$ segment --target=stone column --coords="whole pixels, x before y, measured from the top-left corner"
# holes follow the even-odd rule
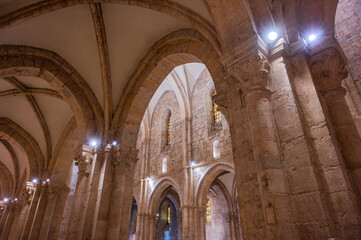
[[[205,227],[206,221],[206,206],[199,206],[198,211],[198,221],[199,223],[198,228],[198,232],[197,237],[198,235],[199,240],[206,240],[206,225]]]
[[[66,186],[67,187],[62,188],[59,193],[57,199],[57,200],[53,214],[51,223],[48,235],[48,239],[58,239],[58,237],[61,226],[62,220],[63,222],[65,208],[67,200],[70,190],[70,188]]]
[[[22,207],[22,203],[16,201],[12,201],[14,202],[9,203],[7,207],[9,207],[9,213],[6,220],[3,231],[2,231],[0,239],[2,240],[13,239],[11,238],[10,237],[11,233],[15,231],[16,230],[16,226]]]
[[[342,153],[348,167],[353,173],[354,179],[360,195],[361,189],[361,164],[361,139],[345,99],[346,91],[341,85],[343,79],[347,77],[348,73],[345,64],[345,62],[339,51],[335,48],[331,47],[312,56],[309,63],[314,83],[317,91],[322,98],[324,102],[338,142],[340,144]]]
[[[51,224],[53,217],[54,210],[58,199],[58,195],[63,191],[68,191],[69,189],[64,183],[60,183],[52,182],[48,184],[47,189],[47,198],[45,210],[41,227],[39,235],[39,240],[47,240],[50,229]]]
[[[7,217],[9,213],[10,208],[5,204],[1,206],[2,210],[2,214],[0,222],[0,237],[2,233],[3,232]]]
[[[32,183],[30,185],[28,182],[28,186],[24,189],[21,198],[22,199],[18,202],[22,204],[21,209],[20,215],[18,219],[17,221],[16,219],[16,229],[12,230],[9,239],[21,239],[22,236],[25,229],[25,226],[27,218],[28,218],[32,200],[35,189],[35,188]]]
[[[135,168],[137,160],[138,150],[122,145],[120,145],[117,150],[113,153],[114,161],[114,168],[112,189],[111,200],[110,208],[108,218],[107,239],[128,239],[130,216],[130,208],[132,200],[133,181]]]
[[[251,135],[251,140],[253,147],[253,152],[256,164],[256,168],[263,211],[263,215],[266,226],[267,234],[269,238],[286,239],[297,238],[297,233],[294,224],[292,213],[292,209],[286,181],[280,152],[277,139],[273,116],[270,104],[271,91],[268,89],[270,68],[266,59],[260,53],[247,59],[239,61],[233,68],[233,73],[241,82],[245,100],[250,127]]]
[[[79,228],[79,224],[80,218],[84,209],[84,202],[85,196],[87,189],[89,178],[90,167],[92,163],[92,159],[91,155],[86,153],[87,152],[82,151],[76,155],[74,159],[79,170],[77,183],[74,195],[74,198],[71,213],[69,219],[67,230],[67,239],[82,239],[82,232]]]
[[[28,205],[25,201],[21,200],[18,200],[15,204],[14,209],[15,207],[14,217],[12,225],[10,231],[10,235],[9,233],[8,239],[19,239],[19,234],[21,234],[21,230],[22,222],[21,218],[24,214],[23,210],[25,210],[26,212],[27,206]]]
[[[155,239],[155,235],[156,225],[158,218],[156,215],[149,215],[148,222],[149,220],[149,225],[148,223],[149,229],[149,240],[151,240]]]
[[[226,225],[227,235],[227,239],[231,240],[235,240],[237,239],[235,234],[234,223],[234,215],[236,215],[232,212],[225,212],[221,215],[223,215],[223,218]]]

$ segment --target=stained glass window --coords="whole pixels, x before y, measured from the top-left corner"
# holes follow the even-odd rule
[[[206,205],[206,222],[211,222],[211,204],[209,198]]]
[[[170,112],[167,122],[167,145],[170,145],[171,143],[171,114]]]
[[[212,100],[213,104],[213,108],[214,120],[215,123],[221,122],[221,113],[222,112],[218,111],[218,105],[213,101]],[[217,93],[215,89],[213,92],[213,95],[211,96],[215,96]]]
[[[169,225],[170,221],[170,206],[168,206],[168,208],[167,212],[168,210],[167,215],[167,222]]]

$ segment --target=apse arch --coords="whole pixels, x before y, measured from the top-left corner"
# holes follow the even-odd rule
[[[208,41],[201,34],[194,30],[190,29],[184,29],[172,33],[159,40],[148,52],[143,58],[124,89],[122,97],[117,106],[113,121],[112,128],[117,136],[124,145],[136,146],[137,135],[142,118],[151,99],[161,83],[174,68],[180,65],[193,62],[201,62],[206,65],[210,72],[214,81],[216,88],[220,89],[224,83],[224,77],[225,73],[216,51]]]

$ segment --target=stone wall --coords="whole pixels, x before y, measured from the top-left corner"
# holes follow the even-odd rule
[[[213,116],[212,94],[214,89],[214,84],[211,76],[208,70],[204,70],[199,76],[192,92],[191,103],[192,108],[191,127],[191,150],[192,161],[197,164],[197,170],[194,171],[193,180],[195,186],[207,168],[207,164],[223,161],[233,164],[232,148],[228,123],[223,114],[222,119],[220,123],[214,123]],[[152,115],[150,131],[150,141],[148,166],[146,176],[153,178],[156,185],[158,178],[169,176],[176,180],[178,184],[182,185],[182,179],[183,145],[182,141],[183,127],[185,123],[181,116],[179,103],[175,94],[172,90],[164,93],[158,102]],[[138,137],[137,145],[140,150],[135,179],[136,189],[139,189],[138,185],[140,180],[140,167],[144,159],[142,146],[144,134],[140,133]],[[164,131],[169,112],[172,112],[171,123],[171,144],[165,147],[162,139],[165,138]],[[218,140],[219,144],[220,157],[214,158],[213,153],[213,142]],[[167,172],[162,174],[162,160],[167,157]]]

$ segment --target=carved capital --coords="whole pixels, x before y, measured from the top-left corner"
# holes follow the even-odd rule
[[[79,173],[83,172],[88,173],[90,170],[90,166],[92,162],[93,159],[91,155],[84,152],[82,152],[75,155],[74,162],[75,160],[75,165],[77,165],[79,169]]]
[[[25,187],[23,190],[22,194],[22,198],[26,204],[29,204],[31,201],[34,191],[34,189],[29,187]]]
[[[115,173],[119,173],[123,174],[132,173],[134,170],[136,163],[138,160],[138,150],[125,146],[120,146],[117,151],[116,150],[113,154],[114,164],[114,169]]]
[[[66,184],[62,183],[50,182],[52,183],[48,184],[48,199],[51,200],[55,200],[58,196],[60,194],[64,192],[69,192],[70,189]]]
[[[323,95],[327,94],[331,90],[340,88],[342,80],[348,76],[348,72],[346,68],[345,62],[343,58],[337,49],[333,47],[331,47],[311,57],[310,62],[310,68],[317,90]]]
[[[245,92],[252,88],[257,87],[267,88],[269,80],[270,66],[267,59],[263,55],[259,53],[259,54],[253,56],[243,61],[240,61],[228,68],[231,74],[240,81],[241,81],[241,85],[244,92]]]

